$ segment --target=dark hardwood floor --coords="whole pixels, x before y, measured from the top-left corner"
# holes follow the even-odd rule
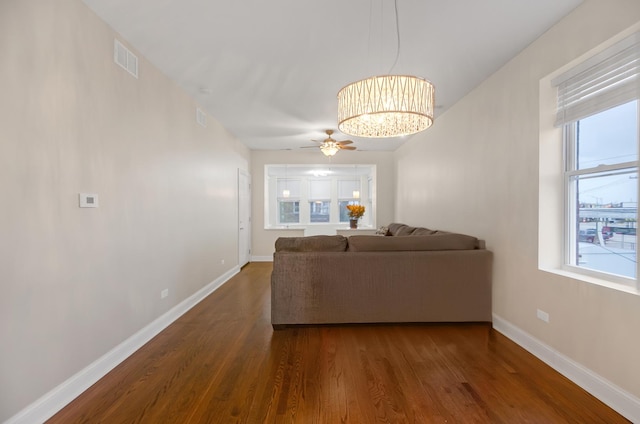
[[[490,327],[486,324],[341,326],[297,327],[274,332],[270,324],[270,263],[253,263],[165,330],[52,418],[49,423],[407,423],[619,423],[628,421]]]

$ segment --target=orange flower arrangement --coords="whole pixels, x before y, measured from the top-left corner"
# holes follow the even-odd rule
[[[357,204],[353,204],[351,205],[347,205],[346,207],[349,211],[349,217],[353,219],[358,219],[362,217],[365,212],[365,206]]]

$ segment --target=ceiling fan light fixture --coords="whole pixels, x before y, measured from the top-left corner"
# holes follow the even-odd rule
[[[341,132],[354,136],[373,138],[395,137],[413,134],[424,130],[433,125],[435,101],[435,88],[432,83],[425,79],[420,77],[406,75],[381,75],[367,78],[347,85],[338,92],[338,127]]]
[[[320,147],[320,149],[324,155],[330,157],[335,155],[338,151],[340,149],[336,142],[332,141],[325,141]]]

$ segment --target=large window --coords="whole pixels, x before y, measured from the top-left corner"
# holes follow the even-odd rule
[[[265,165],[265,228],[302,228],[315,225],[332,226],[336,228],[344,227],[349,220],[346,204],[363,204],[366,209],[365,215],[360,219],[360,227],[375,227],[375,165],[332,165],[329,169],[325,166],[288,164],[286,165]]]
[[[560,76],[553,83],[558,86],[558,110],[556,124],[563,128],[565,148],[564,163],[565,225],[564,246],[565,266],[574,271],[634,286],[637,279],[638,262],[637,243],[638,170],[640,74],[640,58],[638,37],[634,36],[612,47],[591,60]]]

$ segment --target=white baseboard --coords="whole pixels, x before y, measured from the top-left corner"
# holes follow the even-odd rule
[[[240,268],[236,266],[180,303],[82,370],[77,373],[9,419],[3,424],[27,424],[42,423],[47,420],[136,351],[168,326],[239,272]]]
[[[273,262],[273,255],[269,256],[252,256],[251,258],[251,262]]]
[[[493,318],[493,328],[512,340],[604,403],[632,422],[640,423],[640,399],[620,388],[604,378],[547,345],[494,313]]]

